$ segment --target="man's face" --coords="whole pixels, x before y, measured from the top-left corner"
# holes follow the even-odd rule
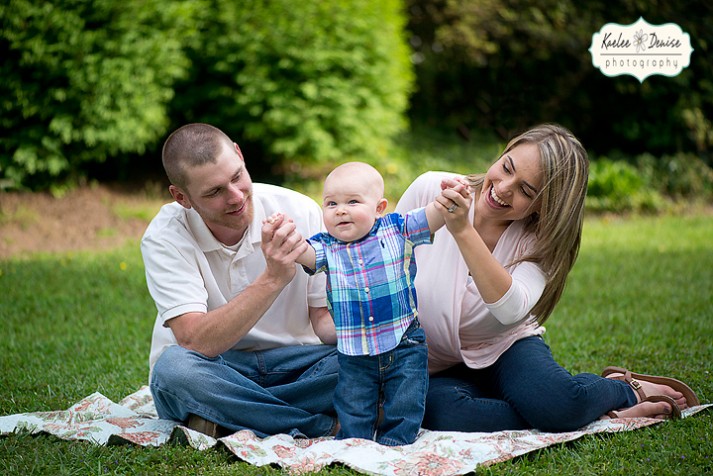
[[[241,239],[251,222],[254,214],[252,195],[253,191],[252,182],[242,158],[235,147],[231,148],[226,144],[214,163],[210,163],[187,170],[188,182],[186,188],[184,201],[178,200],[182,205],[194,208],[202,218],[215,237],[225,245],[233,245]]]

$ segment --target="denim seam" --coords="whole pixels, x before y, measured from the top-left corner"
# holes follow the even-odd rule
[[[266,375],[268,374],[263,354],[260,352],[255,352],[254,355],[255,355],[257,372],[258,383],[261,387],[265,386]]]
[[[162,388],[156,383],[151,383],[150,385],[152,392],[154,391],[165,395],[169,395],[172,399],[176,401],[180,401],[183,406],[188,410],[187,413],[196,415],[209,420],[218,418],[218,415],[210,411],[203,412],[203,409],[209,409],[209,407],[205,407],[203,406],[197,407],[186,401],[178,397],[176,393]]]

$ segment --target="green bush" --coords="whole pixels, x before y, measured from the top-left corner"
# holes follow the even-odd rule
[[[699,157],[694,154],[679,153],[656,158],[649,154],[638,156],[636,162],[638,167],[648,178],[654,187],[666,195],[674,199],[709,201],[713,199],[713,170]]]
[[[29,0],[12,0],[0,7],[0,16],[3,27],[0,31],[0,77],[0,188],[43,187],[76,176],[84,164],[127,154],[141,154],[165,132],[168,123],[167,106],[173,95],[173,82],[185,74],[188,63],[182,51],[180,37],[191,33],[196,2],[169,2],[158,0],[139,2],[108,0],[37,2]]]
[[[295,2],[291,0],[252,1],[216,0],[204,12],[200,20],[203,30],[199,40],[191,44],[188,53],[193,63],[191,75],[178,86],[176,98],[172,105],[175,118],[181,122],[205,121],[217,125],[247,149],[246,155],[263,159],[262,163],[251,163],[251,173],[283,173],[287,176],[304,174],[304,166],[313,167],[347,159],[376,160],[386,158],[390,140],[407,126],[404,117],[413,81],[409,52],[404,36],[405,15],[399,0],[355,0]]]
[[[62,1],[42,3],[29,0],[13,0],[0,7],[1,96],[0,189],[26,187],[41,189],[81,175],[88,165],[153,152],[170,129],[186,122],[208,121],[222,128],[245,147],[254,172],[300,174],[305,165],[321,165],[350,158],[376,161],[386,159],[391,138],[406,128],[405,113],[414,78],[404,34],[405,17],[400,0],[348,0],[294,3],[290,0],[259,1],[207,0],[124,2],[117,0]]]
[[[658,211],[663,207],[664,201],[662,196],[647,183],[643,176],[635,166],[623,161],[615,161],[605,158],[591,161],[586,204],[587,208],[593,211],[603,212],[650,211]]]

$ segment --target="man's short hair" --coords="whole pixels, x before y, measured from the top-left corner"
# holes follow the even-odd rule
[[[233,143],[229,137],[219,129],[211,125],[200,123],[191,123],[183,126],[173,132],[165,141],[162,152],[162,164],[169,180],[172,184],[185,190],[188,184],[188,177],[187,170],[190,168],[216,162],[216,159],[225,145],[233,148]]]

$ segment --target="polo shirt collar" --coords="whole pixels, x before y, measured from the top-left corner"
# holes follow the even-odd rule
[[[187,221],[194,237],[200,248],[204,253],[229,248],[217,240],[198,213],[192,208],[186,210]],[[254,245],[261,243],[261,230],[263,221],[266,217],[266,213],[262,204],[253,194],[253,199],[252,203],[254,212],[252,221],[245,233],[238,250],[238,257],[251,253],[254,249]]]

